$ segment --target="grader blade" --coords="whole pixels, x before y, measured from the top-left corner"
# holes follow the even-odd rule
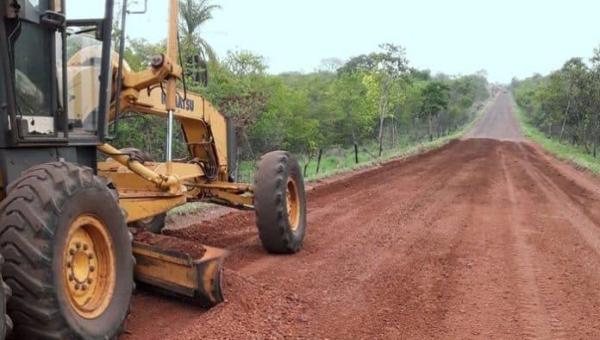
[[[135,268],[135,279],[139,282],[150,286],[168,294],[177,296],[204,307],[211,307],[223,301],[222,280],[222,262],[228,252],[223,249],[203,245],[203,253],[185,251],[173,249],[167,249],[160,245],[134,241],[133,246],[133,253],[137,261]]]

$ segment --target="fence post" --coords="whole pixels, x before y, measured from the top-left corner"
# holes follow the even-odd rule
[[[319,149],[318,159],[317,161],[316,174],[320,173],[319,172],[320,166],[322,155],[323,149],[321,149],[323,148]]]
[[[357,143],[354,143],[354,147],[355,159],[355,164],[358,164],[359,163],[358,154],[358,147]]]

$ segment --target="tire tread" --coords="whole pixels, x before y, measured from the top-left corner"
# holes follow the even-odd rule
[[[262,156],[258,164],[255,179],[255,196],[254,201],[259,235],[264,247],[270,252],[287,254],[297,252],[300,248],[302,244],[302,237],[296,237],[290,230],[289,223],[283,209],[286,209],[284,196],[286,191],[288,172],[291,166],[297,166],[297,162],[288,152],[282,151],[273,151]],[[305,198],[302,185],[302,199]]]
[[[56,221],[61,213],[63,204],[68,204],[70,197],[80,188],[106,188],[108,184],[104,179],[95,176],[91,168],[77,166],[67,162],[54,162],[35,166],[26,171],[7,188],[8,195],[0,207],[0,253],[4,254],[7,262],[2,271],[6,282],[13,288],[14,297],[8,301],[8,309],[15,322],[15,329],[20,337],[31,339],[78,339],[77,334],[71,329],[59,310],[59,303],[52,287],[44,282],[52,282],[52,240],[55,232],[47,221]]]

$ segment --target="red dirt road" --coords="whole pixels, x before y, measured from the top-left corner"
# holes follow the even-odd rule
[[[536,146],[521,141],[508,96],[499,97],[467,139],[453,142],[437,150],[317,186],[308,194],[309,224],[304,249],[294,256],[271,256],[262,250],[254,225],[252,213],[234,213],[175,232],[182,237],[229,248],[232,252],[225,265],[226,302],[208,311],[148,292],[137,291],[124,339],[277,339],[281,338],[338,339],[414,339],[433,338],[456,339],[556,339],[599,339],[600,333],[600,182],[546,155]]]

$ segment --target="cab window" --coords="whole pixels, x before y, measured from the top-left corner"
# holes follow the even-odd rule
[[[56,110],[56,102],[53,97],[52,75],[52,60],[51,56],[53,49],[52,37],[45,28],[33,21],[43,12],[50,9],[48,0],[28,1],[20,1],[22,18],[19,29],[19,34],[13,45],[15,73],[14,78],[17,114],[28,123],[27,134],[50,135],[55,133],[54,115]]]

